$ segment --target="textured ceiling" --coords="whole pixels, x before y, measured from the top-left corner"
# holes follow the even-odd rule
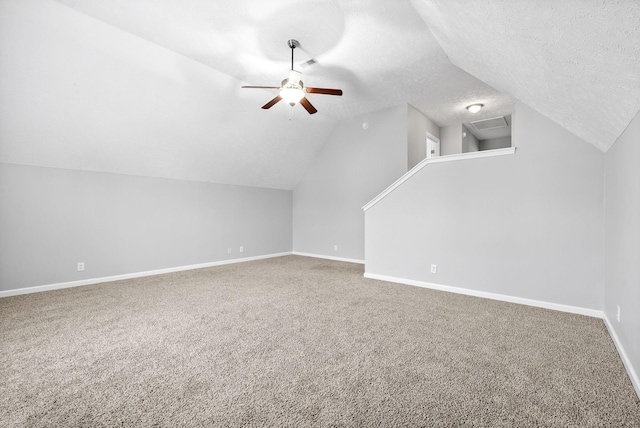
[[[535,109],[601,150],[606,151],[616,140],[640,109],[640,2],[636,0],[599,1],[593,0],[484,1],[472,2],[424,0],[411,0],[412,4],[432,31],[452,62],[464,70],[496,88],[509,94]]]
[[[440,126],[511,113],[516,97],[603,150],[611,144],[638,110],[638,76],[637,3],[576,1],[562,2],[487,1],[483,2],[433,2],[425,0],[332,0],[216,0],[1,0],[0,9],[0,161],[25,164],[288,189],[294,188],[332,131],[337,121],[404,103],[412,104]],[[342,88],[344,97],[308,95],[320,112],[310,117],[302,108],[279,103],[267,112],[259,108],[276,94],[267,90],[240,90],[243,84],[276,86],[288,74],[290,55],[286,42],[291,37],[302,42],[295,59],[306,86]],[[473,117],[463,107],[477,101],[487,106]],[[318,63],[302,66],[311,57]]]
[[[275,1],[249,0],[216,1],[204,0],[167,0],[160,2],[121,0],[56,0],[61,3],[123,30],[188,57],[239,80],[256,85],[277,86],[287,76],[290,65],[290,51],[286,42],[293,37],[302,44],[296,51],[296,67],[303,72],[305,86],[340,88],[345,92],[341,99],[310,95],[310,99],[323,115],[338,120],[408,102],[441,125],[455,121],[465,112],[458,107],[469,100],[490,99],[491,109],[510,110],[513,106],[513,100],[451,64],[438,43],[408,0],[352,0],[348,2],[321,0],[279,0]],[[318,62],[311,66],[303,66],[311,57]],[[269,100],[272,93],[264,93],[264,101]]]
[[[367,0],[341,1],[176,0],[152,1],[108,0],[3,0],[0,18],[3,96],[0,100],[3,125],[0,161],[27,164],[288,189],[294,188],[339,120],[409,102],[440,125],[468,119],[464,105],[480,100],[489,106],[487,112],[513,109],[513,100],[451,64],[426,25],[407,0],[371,2]],[[244,84],[276,86],[288,74],[290,55],[286,42],[292,37],[302,44],[296,51],[296,65],[314,58],[318,64],[301,68],[305,85],[344,89],[343,98],[311,94],[307,96],[320,112],[310,117],[302,108],[279,103],[267,112],[259,108],[276,95],[272,91],[239,89]]]

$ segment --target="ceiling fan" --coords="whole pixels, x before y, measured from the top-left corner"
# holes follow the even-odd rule
[[[301,80],[302,73],[298,71],[294,70],[294,49],[300,45],[297,40],[291,39],[287,43],[291,50],[291,69],[289,73],[289,77],[283,80],[280,87],[270,86],[242,86],[242,88],[251,88],[274,89],[279,90],[279,94],[274,98],[263,106],[262,109],[268,109],[283,99],[293,107],[297,102],[305,108],[310,115],[318,112],[305,96],[305,93],[309,93],[331,95],[342,96],[342,90],[338,89],[319,88],[309,87],[304,87]]]

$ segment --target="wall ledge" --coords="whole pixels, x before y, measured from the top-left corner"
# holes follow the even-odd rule
[[[397,180],[368,203],[361,208],[365,212],[373,206],[422,169],[429,164],[465,160],[477,158],[491,157],[498,156],[515,154],[516,150],[516,147],[508,147],[510,148],[497,149],[482,151],[458,154],[441,156],[432,158],[425,158],[413,168]]]
[[[282,253],[276,253],[245,258],[241,258],[191,265],[176,267],[126,274],[104,277],[59,283],[8,290],[0,291],[0,298],[33,293],[55,290],[102,283],[143,277],[196,269],[225,265],[265,259],[291,255],[291,251]]]

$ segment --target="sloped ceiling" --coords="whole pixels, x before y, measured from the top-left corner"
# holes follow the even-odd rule
[[[610,7],[600,2],[520,2],[439,2],[424,0],[338,0],[169,0],[157,1],[105,0],[1,0],[0,5],[0,162],[14,163],[286,189],[294,188],[339,121],[403,103],[411,104],[441,126],[510,113],[516,97],[605,151],[638,110],[638,78],[637,7],[619,1]],[[276,86],[288,74],[290,55],[286,42],[293,37],[303,45],[296,52],[296,65],[303,73],[304,85],[344,89],[344,97],[308,95],[320,112],[310,117],[302,108],[279,103],[268,111],[259,108],[276,94],[266,90],[239,89],[244,84]],[[477,101],[487,106],[473,117],[463,107]],[[552,22],[553,33],[546,33],[546,21]],[[305,67],[303,63],[312,58],[318,63]]]
[[[487,115],[513,108],[513,100],[453,65],[408,0],[397,1],[235,0],[165,0],[160,2],[120,0],[3,0],[0,4],[0,139],[0,161],[14,163],[288,189],[294,188],[338,121],[404,103],[412,104],[440,125],[467,119],[464,106],[475,101],[485,102]],[[296,65],[314,57],[318,64],[302,69],[305,85],[344,89],[344,97],[308,95],[319,112],[311,117],[299,105],[292,109],[283,102],[266,111],[259,108],[276,94],[266,90],[240,90],[241,84],[276,85],[288,75],[290,54],[286,41],[295,37],[302,45],[296,52]]]
[[[296,67],[303,72],[303,80],[307,86],[342,88],[345,93],[341,99],[310,95],[311,102],[327,117],[340,120],[407,102],[419,108],[438,123],[455,120],[461,112],[451,112],[451,96],[457,98],[492,97],[495,101],[492,107],[499,108],[512,105],[511,98],[502,94],[452,65],[427,27],[407,0],[387,0],[372,2],[368,0],[335,1],[319,0],[280,0],[272,1],[250,0],[215,1],[205,0],[165,0],[161,2],[132,2],[128,0],[56,0],[79,11],[199,62],[236,79],[256,85],[277,85],[287,76],[290,65],[289,39],[297,39],[302,45],[296,52]],[[261,97],[265,102],[273,97],[273,92],[264,92]],[[303,63],[312,58],[318,62],[306,68]],[[259,108],[263,103],[259,102],[253,106]]]
[[[603,151],[607,151],[628,125],[640,109],[640,4],[637,0],[599,1],[592,0],[480,1],[472,2],[425,0],[410,0],[454,64],[497,89],[510,94]]]

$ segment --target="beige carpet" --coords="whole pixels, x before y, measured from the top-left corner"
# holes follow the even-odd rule
[[[577,315],[364,279],[363,266],[294,256],[0,299],[1,343],[0,380],[0,423],[3,427],[78,426],[466,426],[482,427],[573,426],[640,426],[640,404],[602,320]]]

